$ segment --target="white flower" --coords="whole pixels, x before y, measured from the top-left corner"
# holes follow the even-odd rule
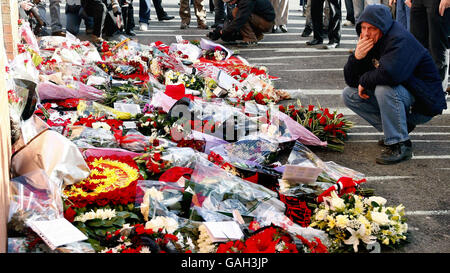
[[[142,246],[140,253],[151,253],[150,249],[148,247],[144,246],[143,248]]]
[[[330,210],[337,211],[341,211],[345,209],[345,204],[344,200],[339,197],[335,191],[332,191],[331,193],[331,197],[326,197],[324,198],[326,206],[328,206]]]
[[[322,221],[326,219],[328,214],[328,211],[323,209],[323,210],[318,211],[315,216],[315,219],[319,221]]]
[[[370,215],[371,215],[372,221],[380,225],[388,225],[390,222],[388,215],[382,212],[378,212],[372,211]]]
[[[369,245],[375,242],[376,241],[376,237],[375,236],[367,235],[366,229],[365,225],[361,225],[359,229],[355,231],[355,230],[352,229],[347,227],[347,230],[351,233],[351,237],[343,242],[348,245],[353,245],[354,252],[358,252],[358,248],[359,242],[361,239],[365,244]]]
[[[146,190],[145,194],[149,196],[153,199],[157,201],[162,201],[163,199],[163,192],[158,190],[154,187],[150,188],[151,189]]]
[[[348,224],[349,220],[347,215],[339,215],[337,216],[336,217],[336,227],[341,228],[346,228],[347,224]]]
[[[178,224],[176,220],[170,217],[168,217],[158,216],[145,223],[145,229],[151,229],[155,232],[157,232],[161,228],[167,232],[168,233],[172,233],[178,229]]]
[[[365,200],[365,202],[367,205],[371,205],[373,201],[374,202],[376,203],[380,206],[382,206],[386,204],[387,200],[385,198],[377,196],[373,196],[369,197],[369,198]]]
[[[115,210],[109,209],[98,209],[98,210],[94,212],[93,210],[83,214],[76,217],[75,217],[74,221],[86,222],[86,221],[95,219],[108,220],[117,216]]]

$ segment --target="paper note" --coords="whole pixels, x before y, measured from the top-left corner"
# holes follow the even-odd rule
[[[289,181],[287,182],[300,183],[314,183],[317,179],[318,175],[322,172],[322,169],[313,167],[308,167],[292,165],[285,165],[285,168],[283,174],[282,179]]]
[[[220,222],[203,222],[206,227],[213,242],[222,242],[230,240],[238,240],[242,238],[243,234],[241,229],[237,222],[233,221],[224,221]]]
[[[82,241],[88,239],[85,235],[67,220],[64,218],[57,218],[59,219],[44,221],[30,221],[26,223],[46,242],[46,244],[53,250],[60,246],[75,242]]]

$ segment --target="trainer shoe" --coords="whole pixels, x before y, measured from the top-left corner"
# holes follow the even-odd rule
[[[347,20],[342,24],[345,26],[354,26],[354,23],[348,20]]]
[[[148,24],[146,23],[140,23],[139,27],[141,31],[147,31],[148,29]]]
[[[288,31],[286,25],[280,25],[279,28],[282,32],[286,33]]]

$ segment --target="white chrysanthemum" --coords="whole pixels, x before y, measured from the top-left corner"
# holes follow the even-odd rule
[[[336,216],[336,226],[339,228],[346,228],[349,221],[348,216],[346,215],[340,215]]]
[[[331,210],[336,211],[341,211],[345,209],[345,204],[344,200],[339,197],[335,191],[332,191],[330,197],[327,197],[325,198]]]
[[[116,213],[115,210],[111,209],[98,209],[98,210],[94,212],[93,210],[76,217],[74,220],[75,221],[85,222],[89,220],[98,219],[105,220],[110,219],[116,217]]]
[[[168,233],[172,233],[178,229],[178,224],[176,220],[172,218],[168,217],[158,216],[145,223],[145,229],[151,229],[155,232],[157,232],[161,228],[167,232]]]

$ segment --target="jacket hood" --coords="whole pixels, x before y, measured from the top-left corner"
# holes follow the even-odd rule
[[[356,31],[359,37],[361,30],[361,23],[364,22],[368,23],[376,27],[381,30],[384,36],[391,27],[394,21],[391,13],[389,9],[386,5],[380,4],[374,4],[372,5],[368,5],[361,14],[356,24]]]

